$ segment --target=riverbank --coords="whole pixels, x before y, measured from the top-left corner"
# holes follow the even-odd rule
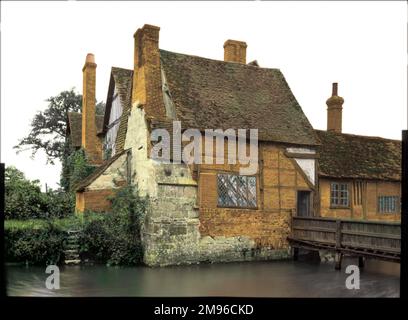
[[[368,261],[367,267],[361,271],[361,281],[359,290],[350,290],[345,287],[345,281],[349,275],[345,273],[346,265],[351,264],[357,264],[356,259],[346,258],[344,262],[344,268],[340,271],[335,271],[333,263],[329,262],[290,261],[250,262],[219,264],[206,264],[160,268],[138,267],[107,267],[102,265],[84,266],[69,266],[61,267],[60,290],[49,290],[45,288],[45,280],[48,275],[43,267],[6,266],[8,295],[13,296],[74,296],[78,297],[95,296],[171,296],[224,296],[247,297],[399,297],[399,267],[392,263],[384,263],[376,260]]]

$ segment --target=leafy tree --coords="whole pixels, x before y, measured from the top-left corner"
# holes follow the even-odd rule
[[[43,212],[46,211],[46,203],[40,188],[38,180],[31,181],[25,178],[24,173],[12,166],[6,168],[5,173],[5,217],[8,219],[16,219],[37,218],[41,217]]]
[[[5,173],[5,219],[18,219],[22,220],[26,219],[49,218],[62,218],[73,214],[75,205],[74,195],[71,193],[67,193],[60,189],[56,190],[48,189],[46,193],[41,192],[38,179],[31,181],[26,178],[23,172],[12,166],[6,168]]]
[[[50,97],[46,101],[50,103],[45,111],[39,111],[34,117],[31,123],[31,130],[29,134],[21,140],[14,148],[17,149],[17,153],[31,149],[32,151],[32,157],[40,150],[44,151],[47,157],[47,163],[54,164],[55,159],[61,160],[68,156],[70,151],[68,147],[68,138],[66,134],[68,119],[68,112],[77,112],[81,111],[82,103],[82,95],[75,93],[74,89],[62,92],[55,96]],[[96,105],[96,114],[104,114],[105,105],[102,101]]]

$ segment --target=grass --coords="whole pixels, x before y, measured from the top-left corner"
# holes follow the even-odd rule
[[[44,229],[50,224],[61,230],[66,231],[70,229],[77,229],[82,223],[82,218],[74,215],[69,217],[60,219],[56,218],[52,219],[40,219],[18,220],[13,219],[4,221],[4,225],[5,229],[12,230],[32,229],[37,230]]]

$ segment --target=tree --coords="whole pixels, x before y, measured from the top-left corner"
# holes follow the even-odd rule
[[[24,173],[12,166],[6,168],[5,173],[5,215],[6,219],[19,219],[36,218],[40,217],[45,210],[46,204],[40,188],[38,180],[31,181],[25,178]]]
[[[61,189],[54,190],[49,189],[45,192],[41,192],[38,179],[31,181],[25,178],[25,174],[13,166],[8,166],[5,171],[5,219],[26,219],[49,218],[62,218],[73,214],[75,205],[74,194],[65,192]]]
[[[66,134],[68,119],[68,112],[77,112],[81,111],[82,103],[82,95],[75,93],[74,89],[60,93],[56,96],[49,97],[46,101],[50,103],[45,111],[39,111],[34,117],[31,123],[31,130],[29,134],[21,140],[14,148],[17,149],[17,153],[31,149],[32,151],[31,158],[40,150],[44,151],[47,157],[47,163],[54,164],[55,159],[61,161],[69,155],[70,151],[68,147],[68,138]],[[104,114],[105,105],[102,101],[96,105],[96,114]]]

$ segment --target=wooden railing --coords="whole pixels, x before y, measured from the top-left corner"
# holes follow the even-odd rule
[[[401,224],[393,222],[369,221],[315,217],[302,217],[292,216],[291,233],[288,239],[293,247],[302,247],[312,249],[324,249],[333,250],[339,253],[348,253],[363,256],[369,256],[387,260],[400,261],[401,235]]]

